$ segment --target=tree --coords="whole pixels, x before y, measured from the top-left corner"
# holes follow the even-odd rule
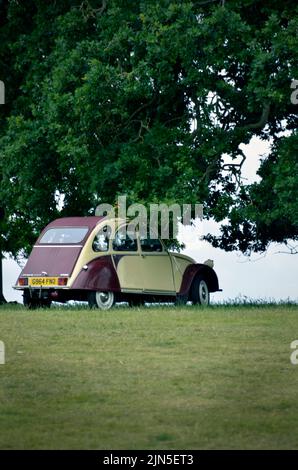
[[[298,146],[298,135],[296,131],[290,137],[282,137],[272,146],[272,150],[268,158],[263,161],[258,172],[261,181],[242,188],[242,194],[231,210],[229,223],[220,228],[223,234],[219,237],[210,236],[206,237],[215,245],[229,251],[237,248],[243,252],[265,251],[270,242],[286,243],[289,253],[296,254],[298,251],[295,245],[288,240],[297,240],[298,224],[298,162],[297,158]]]
[[[60,13],[70,8],[71,2],[63,2],[61,10],[57,4],[49,6],[43,5],[42,1],[38,2],[31,0],[25,2],[6,1],[0,0],[0,79],[6,83],[6,96],[5,105],[0,105],[0,147],[2,151],[0,157],[0,284],[0,302],[5,302],[2,286],[2,253],[6,252],[16,255],[21,251],[29,247],[36,232],[34,227],[38,220],[37,218],[32,224],[33,211],[30,216],[30,208],[25,204],[26,217],[23,211],[19,220],[19,204],[17,200],[8,205],[5,195],[9,194],[15,184],[14,173],[11,178],[9,172],[14,172],[13,167],[15,163],[5,153],[1,137],[5,136],[6,130],[10,127],[10,117],[21,115],[31,101],[26,92],[30,79],[30,67],[23,69],[19,67],[18,60],[22,39],[30,37],[31,45],[27,60],[32,60],[34,70],[34,60],[33,56],[36,43],[40,44],[43,39],[42,28],[46,22]],[[19,188],[19,195],[16,197],[29,202],[26,185]],[[46,37],[44,43],[49,45],[53,38]],[[39,13],[42,7],[43,15]],[[40,25],[36,29],[36,24]],[[40,178],[41,172],[37,176]]]
[[[295,161],[295,135],[293,131],[297,126],[296,107],[290,102],[291,80],[297,76],[297,6],[292,2],[246,0],[242,2],[231,1],[162,1],[130,2],[126,0],[61,2],[46,3],[32,0],[27,3],[31,18],[26,28],[23,23],[24,9],[20,2],[9,2],[6,13],[6,44],[9,49],[9,68],[12,75],[12,104],[2,120],[0,147],[1,200],[5,210],[1,227],[2,249],[13,254],[29,247],[40,228],[57,215],[90,214],[99,202],[114,203],[117,194],[127,194],[131,202],[203,202],[206,216],[229,221],[220,240],[209,237],[213,243],[227,249],[255,250],[264,249],[271,240],[297,238],[298,231],[294,205],[295,180],[290,186],[284,177]],[[272,142],[272,151],[260,170],[261,183],[247,188],[239,177],[244,156],[239,147],[241,143],[248,143],[254,135]],[[281,236],[278,220],[282,211],[272,211],[270,221],[266,216],[270,203],[277,210],[278,198],[287,205],[288,217]],[[273,180],[278,194],[275,202],[262,199]],[[226,166],[223,159],[224,154],[230,155],[232,163]],[[59,197],[63,198],[63,207],[57,203]],[[281,136],[286,129],[289,136]]]

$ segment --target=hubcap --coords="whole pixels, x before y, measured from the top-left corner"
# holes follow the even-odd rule
[[[203,305],[208,305],[209,303],[209,292],[208,287],[205,281],[202,280],[200,283],[199,288],[199,293],[200,303]]]
[[[107,309],[111,308],[114,302],[114,296],[113,292],[96,292],[96,302],[98,307],[103,310],[107,310]]]

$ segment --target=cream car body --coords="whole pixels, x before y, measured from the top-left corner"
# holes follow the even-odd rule
[[[219,291],[218,280],[210,261],[205,264],[196,263],[192,258],[181,254],[169,252],[159,239],[142,238],[138,233],[135,239],[129,232],[129,221],[99,217],[75,217],[58,219],[47,226],[43,231],[35,244],[27,263],[18,279],[15,289],[24,290],[24,303],[29,306],[50,305],[52,300],[63,302],[70,300],[88,300],[90,305],[108,310],[116,301],[127,301],[134,305],[148,301],[177,301],[184,302],[189,300],[195,303],[209,304],[209,292]]]

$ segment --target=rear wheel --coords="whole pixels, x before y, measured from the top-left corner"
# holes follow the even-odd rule
[[[114,305],[115,301],[115,297],[113,292],[103,292],[93,291],[91,292],[90,292],[88,297],[88,301],[90,308],[98,308],[102,310],[108,310]]]
[[[44,299],[32,298],[28,292],[26,290],[23,295],[23,304],[30,309],[43,308],[50,308],[51,306],[52,301],[49,299]]]
[[[191,299],[193,303],[194,304],[198,304],[207,306],[210,302],[210,295],[208,286],[205,280],[202,276],[197,276],[194,280],[192,285],[191,292]]]

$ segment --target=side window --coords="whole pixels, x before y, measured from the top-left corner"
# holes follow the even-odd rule
[[[163,250],[163,248],[161,243],[159,239],[158,239],[142,238],[141,236],[140,240],[141,250],[144,252],[162,252]]]
[[[125,252],[137,251],[137,240],[135,236],[135,233],[130,232],[126,230],[126,227],[122,227],[116,232],[115,237],[113,241],[113,247],[114,251],[127,251]]]
[[[108,251],[109,247],[109,241],[111,234],[111,228],[108,226],[104,226],[96,235],[93,242],[92,247],[95,252],[103,252]]]

